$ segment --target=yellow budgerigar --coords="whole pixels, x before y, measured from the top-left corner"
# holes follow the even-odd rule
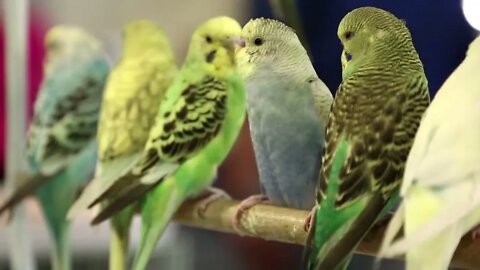
[[[70,211],[70,217],[74,216],[80,211],[85,209],[92,201],[92,194],[98,194],[105,190],[132,164],[139,158],[146,142],[160,104],[167,89],[172,82],[178,70],[175,63],[173,52],[165,33],[152,22],[145,20],[135,20],[126,25],[123,32],[124,43],[122,57],[109,76],[103,100],[97,137],[99,145],[98,151],[99,159],[97,166],[95,180],[87,188]],[[112,216],[111,222],[110,269],[125,269],[128,256],[129,230],[131,222],[135,209],[135,204]]]

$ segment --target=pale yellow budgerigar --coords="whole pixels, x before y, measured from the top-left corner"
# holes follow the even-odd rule
[[[453,255],[461,237],[480,223],[480,66],[480,36],[469,47],[466,58],[441,87],[423,118],[407,161],[401,192],[403,202],[388,226],[382,247],[379,256],[392,256],[406,254],[407,270],[447,270]],[[404,237],[395,241],[393,239],[404,225]]]
[[[125,26],[123,33],[124,40],[122,57],[109,76],[103,100],[98,132],[99,156],[95,178],[102,179],[102,181],[93,181],[69,212],[69,217],[75,216],[79,211],[86,209],[90,203],[88,194],[98,192],[110,186],[122,173],[141,153],[148,138],[149,132],[165,92],[172,82],[178,70],[176,66],[172,49],[165,33],[152,22],[145,20],[137,20],[129,23]],[[111,218],[112,229],[110,249],[110,269],[125,269],[128,256],[129,230],[135,207],[131,206]]]

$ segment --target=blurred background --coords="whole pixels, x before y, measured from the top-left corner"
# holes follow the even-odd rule
[[[83,27],[101,39],[110,55],[113,63],[118,59],[121,46],[120,32],[124,24],[131,19],[146,18],[156,21],[166,31],[174,46],[178,64],[182,63],[191,34],[197,25],[213,16],[226,15],[234,17],[242,24],[255,17],[270,17],[280,19],[296,29],[308,50],[318,74],[334,93],[341,80],[341,68],[340,61],[341,45],[336,36],[338,23],[347,12],[357,7],[371,5],[388,10],[406,21],[427,74],[432,97],[448,76],[463,59],[468,45],[477,34],[475,27],[480,30],[480,0],[453,1],[424,0],[384,1],[349,0],[337,1],[289,0],[208,0],[204,1],[188,0],[177,1],[157,0],[82,0],[43,0],[30,2],[28,49],[29,53],[28,72],[29,83],[28,114],[30,116],[42,74],[43,48],[43,37],[48,29],[55,24],[73,24]],[[170,225],[170,229],[162,240],[150,269],[230,269],[235,270],[252,269],[299,269],[302,247]],[[240,199],[259,192],[258,177],[248,130],[246,124],[236,145],[220,170],[216,186],[225,189],[233,198]],[[107,269],[107,241],[108,235],[106,226],[92,229],[87,225],[88,215],[74,224],[72,236],[75,269]],[[5,35],[3,18],[8,11],[1,4],[0,11],[0,172],[3,177],[5,154],[5,104],[6,100],[5,67]],[[34,202],[28,202],[31,235],[38,260],[39,269],[50,269],[47,251],[49,247],[41,215]],[[0,222],[0,270],[9,269],[5,222]],[[349,269],[370,269],[371,258],[357,255]],[[382,269],[401,269],[401,262],[389,262]],[[133,235],[138,235],[138,222],[134,227]]]

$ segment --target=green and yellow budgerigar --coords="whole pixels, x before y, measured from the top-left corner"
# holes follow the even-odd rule
[[[236,21],[228,17],[215,17],[202,24],[193,34],[187,56],[180,72],[168,90],[162,102],[140,160],[119,179],[114,182],[106,192],[85,194],[94,204],[107,198],[108,204],[92,222],[98,223],[142,198],[142,226],[140,247],[136,254],[132,269],[138,270],[145,269],[149,258],[171,217],[183,201],[188,197],[198,195],[212,184],[218,167],[223,161],[235,142],[244,121],[245,113],[245,95],[243,82],[237,73],[234,58],[235,49],[239,45],[244,45],[241,35],[241,27]]]
[[[480,37],[477,37],[470,45],[463,63],[450,75],[435,96],[421,123],[406,164],[404,178],[401,189],[402,203],[387,228],[382,246],[379,252],[379,256],[394,256],[406,254],[406,270],[447,270],[457,246],[463,236],[480,223],[480,76]],[[403,238],[394,239],[403,226]]]
[[[98,153],[99,161],[97,165],[95,181],[87,188],[82,196],[76,203],[68,215],[73,216],[80,211],[86,209],[90,201],[85,200],[89,195],[109,186],[120,174],[125,168],[139,157],[147,140],[161,101],[167,89],[173,81],[178,70],[176,66],[173,52],[165,33],[152,22],[145,20],[138,20],[127,23],[123,31],[124,40],[122,57],[109,76],[103,100],[98,133],[97,137],[99,145]],[[125,269],[128,257],[129,230],[135,209],[134,205],[112,216],[111,222],[110,269]]]
[[[342,59],[342,81],[337,91],[327,127],[326,136],[326,150],[323,156],[323,167],[320,175],[317,199],[317,206],[307,245],[308,258],[306,261],[308,269],[346,269],[355,248],[372,225],[390,209],[396,201],[406,159],[422,116],[429,103],[428,85],[422,64],[412,42],[411,36],[404,22],[388,12],[374,7],[362,7],[349,12],[339,24],[338,36],[343,46]]]
[[[45,44],[47,55],[44,65],[43,81],[35,104],[33,120],[29,129],[27,151],[27,178],[0,208],[0,213],[16,204],[29,194],[34,193],[41,204],[53,247],[51,251],[52,269],[59,270],[71,269],[71,260],[69,240],[69,223],[66,219],[67,211],[86,182],[92,178],[95,169],[97,145],[95,141],[95,137],[103,90],[109,70],[108,60],[99,41],[84,30],[74,26],[58,25],[49,30],[45,38]]]

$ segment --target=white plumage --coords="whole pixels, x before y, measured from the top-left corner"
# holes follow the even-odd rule
[[[462,236],[480,223],[480,37],[477,37],[470,45],[465,59],[443,85],[424,115],[407,161],[401,191],[403,202],[388,226],[379,256],[393,256],[406,254],[407,270],[436,270],[447,269],[456,248]],[[392,240],[404,225],[404,237],[396,241]]]

